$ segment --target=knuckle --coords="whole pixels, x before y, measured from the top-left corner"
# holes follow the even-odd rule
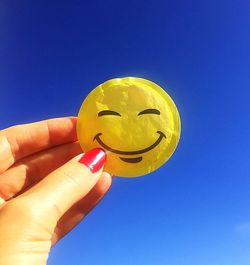
[[[62,168],[58,168],[57,171],[58,176],[62,181],[67,182],[67,184],[74,186],[74,188],[78,189],[79,188],[80,190],[81,184],[81,178],[79,176],[79,172],[76,172],[73,167],[67,166],[69,167]]]

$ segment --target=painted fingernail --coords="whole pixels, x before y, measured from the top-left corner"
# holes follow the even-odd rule
[[[85,165],[90,169],[92,173],[94,173],[100,170],[103,166],[106,160],[106,154],[104,150],[100,148],[96,148],[94,149],[93,149],[84,154],[79,161],[81,163]]]

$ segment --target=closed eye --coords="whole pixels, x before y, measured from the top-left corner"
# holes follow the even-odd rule
[[[117,112],[110,110],[102,110],[104,111],[100,111],[98,114],[99,118],[100,116],[111,115],[120,116],[122,115]]]
[[[153,114],[160,115],[160,111],[156,109],[146,109],[144,110],[140,112],[139,111],[138,117],[139,115],[148,114]]]

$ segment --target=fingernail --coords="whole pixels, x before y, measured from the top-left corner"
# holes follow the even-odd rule
[[[100,170],[103,166],[106,160],[106,154],[104,150],[100,148],[96,148],[89,151],[83,155],[79,162],[85,165],[90,169],[92,173],[94,173]]]

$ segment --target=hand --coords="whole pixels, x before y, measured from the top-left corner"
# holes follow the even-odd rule
[[[88,163],[89,155],[82,156],[80,147],[76,140],[76,117],[54,119],[23,125],[14,126],[4,130],[0,131],[0,265],[14,265],[18,264],[33,265],[42,265],[46,264],[50,248],[54,244],[78,224],[86,215],[100,200],[108,190],[111,184],[111,177],[108,173],[102,172],[105,155],[104,151],[98,150],[99,163],[95,168],[97,172]]]

